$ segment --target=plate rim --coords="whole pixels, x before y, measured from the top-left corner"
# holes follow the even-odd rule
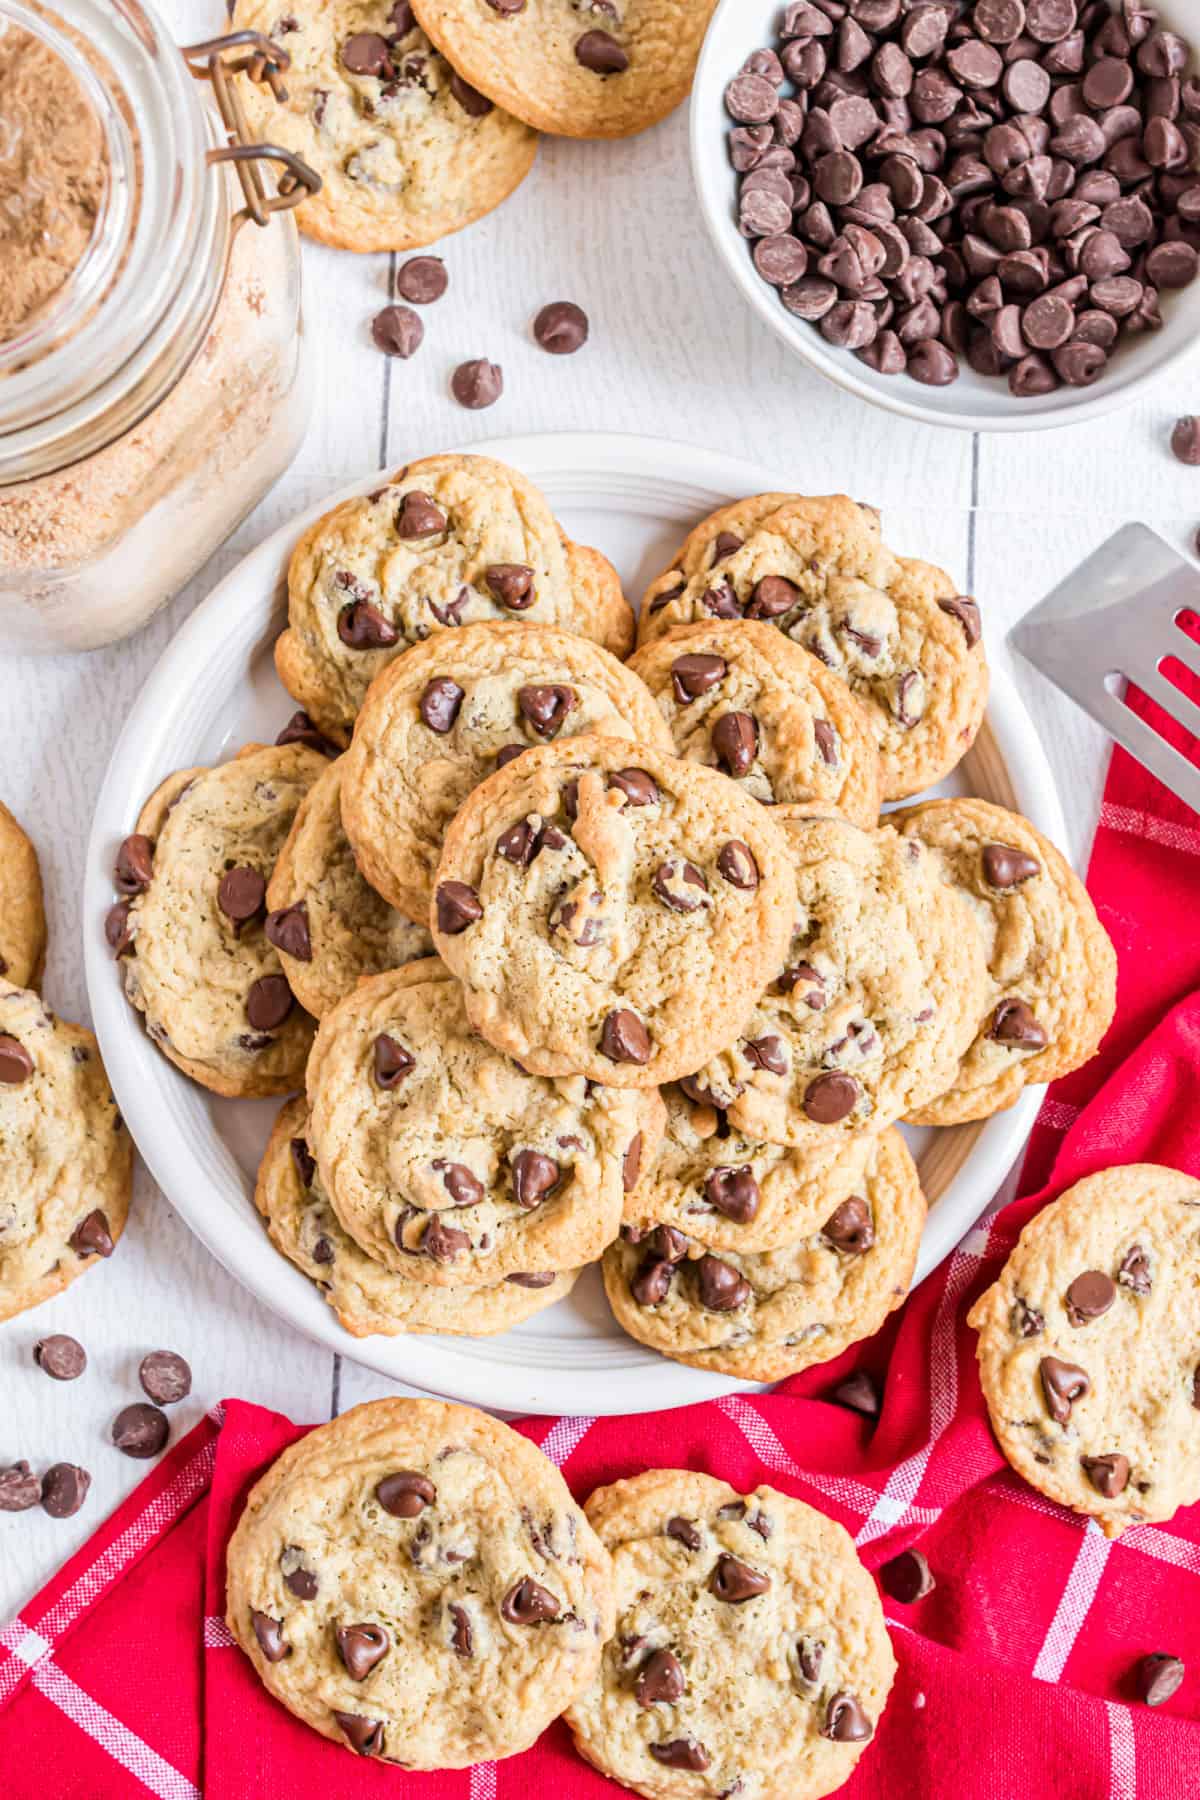
[[[112,901],[112,847],[166,768],[145,780],[156,741],[169,732],[169,700],[211,659],[227,613],[254,620],[258,642],[279,599],[280,578],[291,548],[308,525],[345,499],[370,491],[388,471],[374,468],[289,518],[241,557],[197,606],[164,649],[135,698],[109,759],[96,801],[87,849],[82,894],[85,975],[92,1018],[110,1083],[143,1161],[163,1195],[224,1269],[293,1329],[394,1381],[492,1409],[549,1413],[612,1415],[666,1410],[735,1393],[763,1391],[761,1385],[675,1363],[637,1346],[633,1392],[625,1371],[528,1367],[480,1355],[495,1340],[405,1334],[356,1338],[347,1333],[317,1290],[272,1245],[252,1204],[245,1217],[205,1202],[206,1185],[173,1138],[170,1122],[154,1119],[154,1096],[136,1077],[137,1043],[178,1082],[188,1080],[159,1058],[114,976],[102,919]],[[651,434],[547,432],[498,437],[444,452],[491,456],[528,471],[536,482],[618,473],[642,483],[670,478],[727,494],[788,490],[792,479],[756,462]],[[938,1266],[972,1227],[1022,1155],[1045,1090],[1031,1086],[1006,1113],[993,1115],[958,1178],[972,1162],[993,1172],[969,1219],[951,1207],[949,1193],[930,1211],[912,1286]],[[1061,803],[1044,747],[1007,672],[993,667],[988,717],[1027,810],[1041,830],[1060,844],[1066,838]],[[599,1390],[617,1387],[615,1404]],[[247,588],[259,597],[247,606]]]

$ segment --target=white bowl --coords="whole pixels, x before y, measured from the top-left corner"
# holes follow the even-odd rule
[[[906,375],[883,376],[870,369],[851,352],[830,346],[816,327],[786,312],[775,290],[759,276],[737,222],[737,177],[728,158],[728,135],[732,122],[724,109],[724,90],[752,50],[773,44],[784,0],[720,0],[706,37],[693,86],[689,127],[694,183],[705,225],[729,275],[756,313],[806,363],[847,391],[914,421],[980,432],[1023,431],[1080,423],[1127,405],[1192,348],[1200,332],[1200,279],[1185,289],[1162,294],[1163,329],[1123,341],[1099,381],[1087,388],[1062,387],[1048,395],[1019,399],[1010,394],[1005,378],[979,376],[960,358],[960,376],[946,388],[923,387]],[[1194,31],[1200,8],[1186,8]]]

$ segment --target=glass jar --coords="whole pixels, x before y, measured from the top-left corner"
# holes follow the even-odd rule
[[[237,83],[257,77],[278,86],[287,55],[254,34],[242,32],[181,53],[155,12],[137,0],[71,0],[60,15],[47,1],[0,0],[0,50],[9,31],[32,34],[8,40],[14,54],[56,57],[53,78],[66,84],[55,112],[45,78],[12,87],[8,119],[0,105],[0,163],[23,145],[42,162],[17,165],[15,196],[55,184],[78,201],[80,151],[61,134],[85,118],[100,152],[99,200],[84,250],[61,284],[0,339],[0,648],[25,652],[89,649],[132,633],[178,591],[267,491],[292,460],[306,430],[312,391],[302,325],[299,243],[289,208],[318,183],[291,153],[247,145]],[[35,264],[14,254],[11,242],[0,250],[23,275]],[[284,167],[277,184],[264,180],[264,157]]]

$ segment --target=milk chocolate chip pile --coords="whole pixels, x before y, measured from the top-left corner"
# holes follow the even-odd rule
[[[740,176],[739,219],[761,276],[779,289],[783,306],[882,374],[906,373],[923,384],[941,386],[956,380],[962,356],[979,375],[1006,375],[1013,395],[1030,396],[1097,381],[1121,335],[1160,329],[1160,293],[1192,282],[1200,257],[1200,80],[1185,75],[1191,48],[1139,0],[1078,5],[1072,0],[850,0],[799,0],[782,11],[778,47],[754,51],[726,89],[731,159]]]

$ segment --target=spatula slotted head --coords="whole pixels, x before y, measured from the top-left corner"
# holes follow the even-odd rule
[[[1200,614],[1200,571],[1148,527],[1131,523],[1115,533],[1039,604],[1008,634],[1010,643],[1187,805],[1200,813],[1200,770],[1129,707],[1124,694],[1130,682],[1186,730],[1200,738],[1200,707],[1168,679],[1163,667],[1173,661],[1200,679],[1200,645],[1180,626],[1183,613]]]

